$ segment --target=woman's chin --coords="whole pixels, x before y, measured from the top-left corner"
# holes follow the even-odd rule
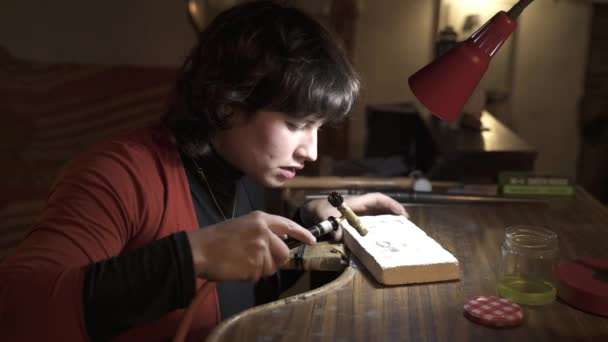
[[[277,179],[276,178],[271,181],[269,181],[266,185],[267,187],[274,188],[280,187],[284,185],[286,181],[287,180]]]
[[[269,175],[257,180],[258,182],[265,187],[274,188],[280,187],[284,185],[287,179],[280,177],[272,175]]]

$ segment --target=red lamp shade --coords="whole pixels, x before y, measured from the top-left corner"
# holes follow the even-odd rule
[[[460,43],[408,78],[410,88],[416,97],[434,114],[445,120],[452,121],[459,117],[465,104],[477,86],[487,69],[491,59],[514,30],[516,23],[506,12],[502,11],[497,14],[467,40]]]

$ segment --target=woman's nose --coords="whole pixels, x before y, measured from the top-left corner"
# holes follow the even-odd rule
[[[315,161],[317,158],[317,129],[315,128],[307,132],[302,138],[295,152],[297,158],[306,160],[307,161]]]

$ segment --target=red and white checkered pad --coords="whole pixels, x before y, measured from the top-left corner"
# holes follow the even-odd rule
[[[523,311],[520,306],[506,299],[493,296],[476,296],[465,303],[464,308],[466,317],[477,323],[493,327],[513,327],[522,323],[523,319]]]

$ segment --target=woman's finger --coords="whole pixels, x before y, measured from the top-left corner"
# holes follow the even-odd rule
[[[263,218],[271,231],[280,236],[285,235],[294,238],[303,242],[310,245],[316,243],[316,238],[308,230],[291,220],[281,216],[275,215],[268,214]]]
[[[277,265],[274,254],[269,250],[263,255],[263,261],[262,259],[263,264],[261,265],[262,275],[265,277],[269,276],[275,273],[277,268],[276,264]],[[269,243],[269,249],[271,245],[272,246],[273,243]]]
[[[269,244],[269,252],[272,257],[275,267],[277,267],[285,262],[289,256],[289,249],[286,245],[284,241],[280,239],[277,235],[271,234]]]

